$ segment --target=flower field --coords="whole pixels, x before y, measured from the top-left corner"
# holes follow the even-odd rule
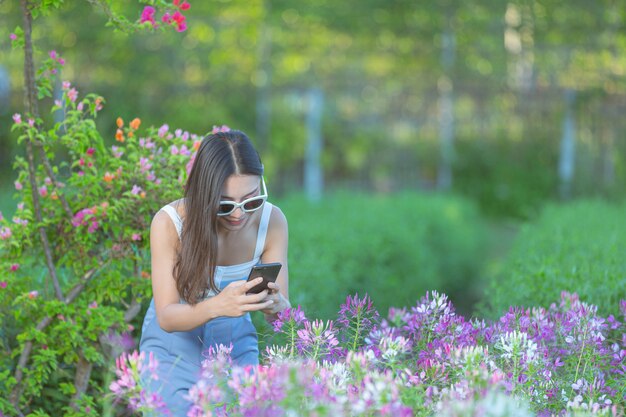
[[[309,320],[299,307],[284,311],[273,324],[274,333],[258,367],[236,367],[229,357],[230,347],[221,346],[207,350],[199,381],[188,391],[189,417],[214,416],[563,416],[593,415],[623,416],[626,403],[626,301],[620,301],[621,317],[599,317],[596,306],[584,303],[576,294],[562,293],[560,300],[545,308],[512,307],[498,319],[491,322],[475,319],[468,320],[457,314],[447,295],[431,292],[410,308],[390,309],[386,318],[381,318],[368,297],[349,296],[333,321]],[[115,396],[134,410],[149,415],[169,414],[157,392],[146,392],[141,382],[153,377],[158,361],[135,352],[123,355],[117,359],[117,379],[109,386]]]

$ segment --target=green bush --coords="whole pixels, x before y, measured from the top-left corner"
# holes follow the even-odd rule
[[[620,304],[619,299],[626,299],[626,264],[625,260],[626,246],[626,219],[624,215],[625,205],[594,201],[581,201],[564,205],[551,205],[545,208],[537,220],[523,227],[501,269],[490,278],[481,310],[489,316],[496,316],[512,305],[536,306],[549,304],[560,297],[562,291],[577,292],[582,301],[598,305],[601,315],[618,314],[617,310],[609,310]]]
[[[377,307],[383,312],[391,306],[411,305],[427,291],[434,289],[446,292],[461,310],[471,308],[479,292],[477,280],[480,274],[485,230],[475,207],[467,201],[458,197],[409,193],[377,195],[340,192],[328,196],[318,203],[311,203],[301,196],[292,196],[278,203],[289,219],[290,241],[290,297],[293,305],[300,304],[308,314],[328,318],[336,316],[336,306],[342,304],[347,294],[369,294]]]

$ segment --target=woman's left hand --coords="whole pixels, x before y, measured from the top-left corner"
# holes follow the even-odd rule
[[[266,316],[269,322],[268,316],[274,316],[281,311],[289,307],[290,307],[290,303],[280,292],[279,285],[274,282],[270,282],[268,285],[268,294],[262,302],[273,300],[273,302],[268,308],[261,310]]]

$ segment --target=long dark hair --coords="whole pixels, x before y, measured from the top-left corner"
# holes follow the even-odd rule
[[[181,239],[181,246],[178,252],[174,270],[177,289],[182,299],[191,304],[195,304],[207,295],[208,289],[219,292],[214,279],[214,275],[218,255],[217,212],[221,195],[225,181],[230,175],[263,175],[263,167],[258,153],[247,136],[241,131],[232,130],[210,134],[203,139],[198,150],[185,187],[185,214]]]

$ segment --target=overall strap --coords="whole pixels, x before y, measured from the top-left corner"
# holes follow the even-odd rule
[[[254,259],[260,258],[261,255],[264,249],[266,236],[269,223],[270,216],[272,211],[272,204],[266,201],[264,205],[258,231],[257,239],[254,256]]]
[[[178,213],[172,206],[168,205],[165,205],[161,210],[165,211],[169,216],[174,224],[176,228],[179,238],[181,237],[182,229],[182,221]]]

